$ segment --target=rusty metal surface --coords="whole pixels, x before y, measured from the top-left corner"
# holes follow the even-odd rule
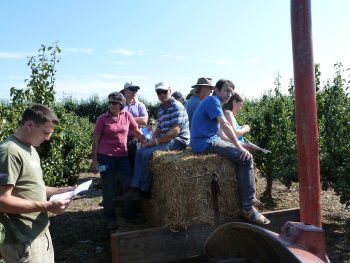
[[[317,114],[316,91],[314,67],[312,41],[311,12],[311,0],[291,0],[291,23],[293,56],[294,78],[295,89],[297,138],[298,160],[299,188],[300,210],[300,221],[320,227],[321,227],[320,185],[320,174],[318,144],[318,131]]]
[[[287,241],[280,239],[276,233],[267,230],[263,228],[245,223],[234,222],[223,225],[218,228],[210,235],[205,243],[204,248],[207,255],[211,258],[228,258],[237,256],[241,256],[251,262],[266,262],[275,263],[286,262],[290,263],[309,262],[318,263],[325,262],[313,254],[294,245],[287,242]]]
[[[310,252],[318,257],[324,261],[326,261],[325,252],[324,254],[325,248],[325,237],[324,230],[320,228],[313,225],[309,225],[301,222],[287,222],[282,228],[280,233],[279,238],[284,240],[291,244],[295,245],[305,250]]]
[[[166,227],[150,228],[126,232],[119,232],[111,235],[111,243],[112,259],[113,263],[138,263],[190,262],[208,262],[209,258],[205,254],[204,249],[204,244],[210,234],[214,231],[214,227],[202,226],[199,225],[190,227],[186,230],[175,232]],[[271,220],[270,224],[264,227],[267,229],[279,232],[286,221],[299,221],[299,209],[287,209],[285,210],[272,211],[264,214]],[[233,262],[237,262],[241,263],[246,262],[241,258],[235,258]],[[236,218],[225,222],[239,222],[236,220],[244,220]],[[209,261],[212,263],[221,261]]]

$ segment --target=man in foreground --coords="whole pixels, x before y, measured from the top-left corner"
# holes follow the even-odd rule
[[[241,215],[246,219],[254,223],[265,225],[271,222],[257,211],[253,205],[256,190],[252,156],[249,151],[244,149],[239,142],[231,126],[225,118],[223,113],[221,104],[228,102],[234,91],[234,84],[228,80],[220,79],[216,84],[214,89],[215,95],[206,97],[199,105],[193,115],[191,126],[191,144],[193,152],[198,153],[216,153],[225,157],[235,163],[238,167],[238,180],[240,197],[243,205]],[[223,141],[218,135],[220,127],[231,142]]]
[[[20,125],[17,131],[0,144],[0,226],[1,230],[0,235],[0,252],[6,263],[13,262],[27,262],[34,263],[41,262],[54,263],[54,253],[50,233],[48,228],[49,224],[48,212],[59,214],[64,212],[68,207],[70,203],[70,199],[47,201],[52,195],[73,190],[74,187],[55,188],[51,187],[46,187],[43,180],[42,170],[40,166],[40,158],[35,148],[45,141],[49,140],[58,121],[56,115],[48,108],[40,104],[35,104],[24,111]]]

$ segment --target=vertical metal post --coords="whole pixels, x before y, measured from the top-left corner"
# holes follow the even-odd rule
[[[300,221],[306,223],[321,227],[320,184],[320,174],[318,144],[318,131],[317,114],[316,91],[314,65],[312,43],[311,8],[311,0],[291,0],[291,23],[294,73],[296,108],[297,145],[298,151],[299,196],[300,202]]]

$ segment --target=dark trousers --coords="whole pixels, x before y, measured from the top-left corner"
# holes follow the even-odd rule
[[[127,156],[118,157],[99,154],[97,156],[98,162],[102,165],[106,165],[107,167],[106,171],[100,173],[101,178],[103,203],[104,213],[105,218],[108,223],[113,223],[117,222],[117,216],[115,212],[114,203],[114,199],[118,190],[124,192],[128,189],[131,181],[131,171],[128,160]],[[129,219],[133,217],[134,212],[133,203],[129,201],[123,202],[125,212],[125,216]]]
[[[137,146],[138,140],[134,137],[128,137],[127,146],[128,152],[128,156],[131,169],[132,173],[133,173],[134,170],[135,158],[137,150]]]

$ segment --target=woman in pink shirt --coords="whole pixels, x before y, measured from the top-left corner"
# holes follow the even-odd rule
[[[107,223],[107,227],[111,230],[118,228],[117,219],[113,202],[116,192],[118,186],[125,190],[130,186],[132,174],[128,158],[127,143],[127,138],[129,130],[133,132],[135,136],[139,141],[143,142],[144,138],[141,131],[139,130],[138,125],[130,113],[123,110],[126,101],[124,96],[119,92],[115,92],[108,95],[109,108],[107,112],[100,115],[97,119],[93,136],[92,153],[92,163],[91,167],[93,172],[100,172],[102,188],[104,215]],[[125,207],[126,215],[127,219],[133,215],[127,213],[129,209]]]

